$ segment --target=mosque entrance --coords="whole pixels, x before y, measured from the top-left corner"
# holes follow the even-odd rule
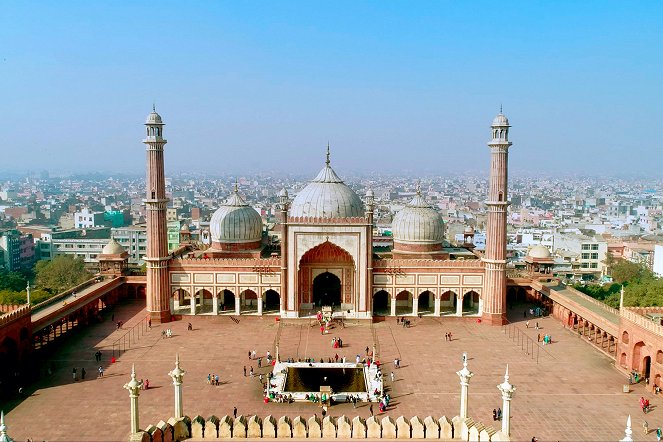
[[[324,306],[332,306],[337,311],[342,310],[346,311],[354,309],[356,304],[354,293],[356,269],[352,256],[345,250],[329,241],[326,241],[310,249],[303,255],[299,262],[298,281],[298,297],[295,306],[299,311],[300,316],[314,315]]]
[[[313,282],[313,299],[315,307],[330,306],[336,306],[340,307],[341,301],[341,281],[337,276],[329,272],[325,272],[316,277]]]

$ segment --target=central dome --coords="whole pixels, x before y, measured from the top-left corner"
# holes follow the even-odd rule
[[[325,166],[314,179],[296,196],[291,205],[289,216],[296,217],[337,218],[364,217],[364,204],[355,192],[344,183],[330,166],[329,155]]]
[[[262,236],[262,220],[258,212],[247,204],[240,196],[238,192],[237,186],[235,186],[234,192],[219,208],[213,215],[210,222],[210,228],[211,238],[214,243],[247,243],[260,241]]]

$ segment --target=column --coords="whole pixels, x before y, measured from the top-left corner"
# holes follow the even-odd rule
[[[434,315],[436,316],[440,316],[441,304],[441,300],[439,296],[438,296],[436,297],[435,298],[434,311]]]
[[[460,379],[461,390],[460,407],[460,412],[459,417],[463,419],[467,418],[468,404],[468,392],[469,382],[470,378],[474,375],[467,367],[467,354],[463,352],[463,367],[460,371],[456,372]]]
[[[396,316],[396,299],[395,297],[391,297],[391,316]]]
[[[196,305],[197,297],[196,295],[192,295],[190,299],[191,300],[190,305],[190,311],[191,315],[195,315],[196,313]],[[202,294],[201,295],[202,297]]]
[[[218,295],[214,295],[212,299],[213,314],[216,315],[218,315]]]
[[[263,314],[263,301],[262,296],[259,296],[257,302],[257,311],[259,316],[262,316]]]
[[[176,363],[175,368],[167,374],[173,379],[173,383],[175,392],[175,413],[174,417],[177,419],[183,417],[183,410],[182,390],[183,376],[187,373],[180,368],[179,356],[177,353],[176,358]]]
[[[457,302],[456,309],[456,316],[462,316],[462,311],[463,299],[462,295],[456,295]]]
[[[629,415],[627,419],[627,422],[625,432],[625,437],[619,442],[633,442],[632,434],[633,432],[631,428],[631,416]]]
[[[506,372],[503,383],[497,386],[502,394],[503,405],[502,406],[502,432],[506,437],[510,436],[510,403],[514,393],[517,388],[509,383],[508,366],[507,364]]]
[[[130,400],[131,404],[131,434],[139,432],[139,423],[138,400],[139,394],[142,387],[142,383],[136,379],[135,366],[136,365],[132,365],[131,380],[126,384],[122,387],[129,391]]]
[[[412,314],[415,316],[419,315],[418,314],[418,298],[414,298],[414,295],[412,298],[413,305],[412,308]]]
[[[236,315],[240,315],[241,309],[241,305],[240,300],[241,302],[241,297],[236,296],[235,299],[235,313]]]

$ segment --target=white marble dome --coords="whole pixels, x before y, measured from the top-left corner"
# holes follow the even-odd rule
[[[327,159],[327,164],[311,182],[294,198],[288,216],[299,217],[335,218],[364,217],[364,205],[359,196],[342,181],[330,166]]]
[[[548,248],[540,244],[534,246],[529,250],[528,255],[528,256],[532,258],[543,259],[550,258],[551,254]]]
[[[125,251],[123,247],[114,239],[112,239],[103,247],[102,252],[103,255],[120,255],[124,253]]]
[[[441,244],[444,238],[444,227],[442,217],[436,210],[429,206],[419,192],[415,196],[408,205],[397,213],[394,218],[392,224],[392,233],[394,241],[409,243],[434,244]]]
[[[212,241],[222,243],[246,243],[260,241],[262,237],[262,220],[258,212],[247,204],[241,197],[236,187],[233,193],[213,214],[210,223],[210,232]]]
[[[509,122],[507,117],[501,112],[493,119],[492,126],[509,126]]]
[[[163,124],[161,116],[155,111],[152,111],[148,116],[145,124]]]

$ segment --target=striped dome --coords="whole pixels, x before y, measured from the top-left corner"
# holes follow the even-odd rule
[[[262,237],[262,220],[258,212],[247,204],[239,194],[236,186],[233,194],[227,199],[213,215],[210,222],[210,230],[212,242],[229,243],[244,243],[260,241]]]
[[[327,159],[327,164],[319,173],[314,180],[310,183],[296,196],[291,205],[289,216],[296,217],[339,218],[364,217],[364,204],[355,192],[344,183],[330,166]]]
[[[444,238],[444,227],[442,217],[436,210],[429,206],[421,195],[418,190],[416,196],[412,199],[408,205],[397,213],[392,223],[392,233],[394,241],[406,243],[437,244],[441,244]]]

